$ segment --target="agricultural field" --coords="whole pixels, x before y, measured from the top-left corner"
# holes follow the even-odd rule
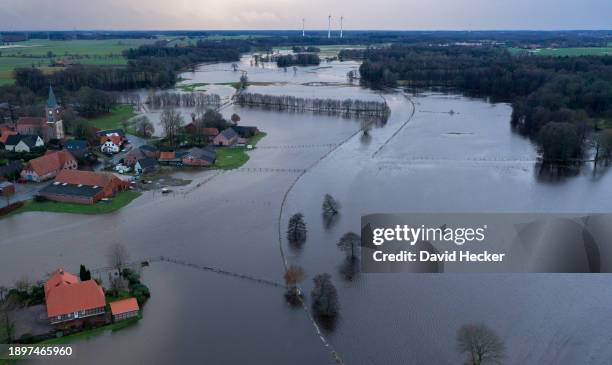
[[[513,54],[523,54],[527,53],[535,55],[558,57],[573,56],[603,56],[612,55],[612,48],[609,43],[608,47],[593,47],[571,48],[550,48],[529,50],[525,49],[517,48],[509,48],[509,51]]]
[[[154,39],[121,39],[99,40],[55,40],[33,39],[24,42],[20,42],[6,46],[0,46],[0,85],[12,83],[13,79],[12,72],[15,68],[36,66],[50,72],[57,68],[49,67],[53,60],[62,60],[85,64],[110,65],[119,65],[126,64],[127,60],[122,55],[122,51],[126,49],[139,46],[143,44],[154,42]]]

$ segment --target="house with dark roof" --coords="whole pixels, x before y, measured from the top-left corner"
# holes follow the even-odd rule
[[[50,323],[61,329],[66,329],[81,328],[84,326],[97,324],[105,322],[105,312],[106,302],[104,293],[102,287],[94,280],[81,281],[74,275],[67,272],[60,268],[54,272],[44,284],[45,302],[47,313],[47,317]]]
[[[150,145],[143,145],[139,147],[138,148],[148,157],[157,159],[158,158],[159,158],[160,151],[157,147]]]
[[[252,137],[259,133],[259,129],[257,127],[251,126],[232,126],[231,128],[242,138],[247,139]]]
[[[27,181],[40,182],[53,178],[63,170],[75,170],[78,166],[76,159],[67,151],[49,151],[43,156],[30,160],[25,166],[21,172],[21,178]]]
[[[36,135],[15,134],[7,137],[5,144],[5,150],[9,151],[18,152],[31,152],[34,148],[39,147],[44,147],[44,142],[42,138]]]
[[[231,146],[237,143],[239,138],[238,134],[231,128],[227,128],[220,133],[213,139],[213,143],[218,146]]]
[[[63,148],[68,151],[74,156],[78,158],[84,158],[89,151],[89,146],[87,140],[69,140],[64,143]]]
[[[97,172],[74,170],[63,170],[58,174],[53,183],[40,190],[39,195],[51,200],[64,202],[86,204],[94,204],[102,199],[111,197],[118,192],[129,188],[129,183],[108,172]]]
[[[134,167],[134,171],[138,174],[145,174],[154,172],[158,170],[159,169],[159,165],[158,161],[152,158],[146,157],[145,158],[139,159],[136,163]]]
[[[124,165],[131,167],[135,166],[136,162],[141,159],[146,158],[158,159],[160,156],[160,152],[156,147],[148,145],[144,145],[137,148],[132,149],[125,155],[124,160]]]
[[[195,147],[188,150],[186,154],[182,158],[182,163],[187,166],[202,167],[208,167],[213,165],[216,159],[216,153],[213,149],[207,148],[195,148]]]

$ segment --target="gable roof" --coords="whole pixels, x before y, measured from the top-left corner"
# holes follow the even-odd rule
[[[169,152],[160,152],[159,160],[171,160],[176,158],[176,152],[172,151],[167,151]]]
[[[17,122],[17,126],[41,126],[45,124],[46,120],[45,118],[41,117],[20,117]]]
[[[118,146],[121,146],[123,139],[121,136],[117,135],[112,135],[108,136],[101,136],[100,139],[100,143],[101,145],[106,143],[106,142],[110,141],[114,144]]]
[[[51,275],[44,285],[44,289],[45,295],[52,289],[60,285],[65,284],[73,284],[79,281],[77,277],[71,273],[67,272],[62,268],[59,268],[51,274]]]
[[[1,131],[0,139],[0,143],[6,144],[6,142],[9,137],[17,134],[17,132],[9,130],[5,130]]]
[[[68,149],[69,150],[74,150],[87,149],[88,145],[87,141],[83,140],[76,140],[72,139],[74,140],[69,140],[64,143],[64,148]]]
[[[110,303],[110,306],[112,315],[116,315],[130,312],[139,311],[139,306],[136,298],[131,297],[113,302]]]
[[[51,288],[45,295],[48,317],[55,317],[60,315],[98,308],[105,307],[106,303],[104,294],[102,288],[93,280],[88,280],[82,282],[78,281],[74,283],[69,283],[65,282]]]
[[[133,158],[137,160],[146,157],[146,156],[142,149],[138,148],[134,148],[136,149],[132,149],[124,156],[127,158]]]
[[[63,151],[52,151],[40,157],[30,160],[27,164],[25,168],[27,170],[31,170],[35,172],[40,176],[47,174],[53,171],[60,170],[65,164],[67,162],[71,160],[75,160],[73,156],[67,151],[61,150]]]
[[[55,182],[79,185],[96,186],[104,188],[110,184],[115,180],[120,180],[118,177],[111,173],[107,172],[97,172],[77,170],[63,170],[55,177]]]
[[[208,149],[203,149],[195,147],[189,150],[185,156],[187,158],[191,157],[197,159],[201,159],[213,163],[216,157],[216,153],[214,150]]]
[[[125,134],[123,130],[121,129],[111,129],[107,130],[101,130],[97,132],[97,135],[100,136],[104,136],[116,134],[122,137],[125,137]]]
[[[137,162],[137,164],[141,165],[139,166],[144,169],[157,166],[158,164],[157,160],[153,159],[154,158],[144,157],[146,158],[139,159]]]
[[[228,140],[239,136],[237,134],[232,128],[227,128],[220,133],[224,138],[228,139]]]
[[[21,141],[23,141],[28,147],[32,148],[36,146],[36,143],[39,137],[35,135],[28,135],[16,134],[14,135],[10,135],[6,140],[6,141],[5,145],[9,145],[11,146],[16,145]]]
[[[203,132],[203,135],[209,136],[213,136],[213,137],[219,134],[219,130],[216,128],[204,128],[202,132]]]

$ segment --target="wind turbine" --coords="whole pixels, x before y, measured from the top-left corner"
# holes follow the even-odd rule
[[[331,13],[328,17],[328,38],[331,38],[331,17],[332,19]]]
[[[341,16],[340,19],[340,38],[344,37],[343,36],[343,16]]]
[[[305,18],[302,18],[302,36],[305,37]]]

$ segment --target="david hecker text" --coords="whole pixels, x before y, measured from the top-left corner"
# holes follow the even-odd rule
[[[460,250],[462,251],[446,251],[443,253],[432,253],[428,251],[417,251],[419,252],[401,251],[398,253],[385,253],[382,251],[375,251],[373,254],[373,260],[377,262],[502,262],[506,254],[504,253],[492,253],[485,251],[476,253]]]

